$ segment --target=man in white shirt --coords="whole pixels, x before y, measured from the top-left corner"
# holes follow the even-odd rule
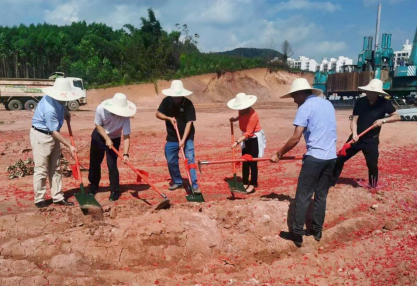
[[[106,153],[107,165],[109,170],[110,188],[110,195],[109,200],[114,201],[118,200],[120,196],[119,175],[117,164],[117,154],[110,148],[113,146],[118,150],[120,145],[122,132],[123,134],[123,153],[124,161],[129,160],[130,136],[131,131],[130,124],[130,119],[136,112],[136,107],[132,102],[128,101],[126,96],[120,93],[116,93],[113,98],[104,101],[96,108],[95,121],[96,129],[93,131],[90,150],[90,167],[89,171],[90,193],[95,195],[98,190],[101,177],[101,164]]]

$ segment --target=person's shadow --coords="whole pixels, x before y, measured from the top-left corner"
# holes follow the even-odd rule
[[[133,197],[138,199],[141,200],[148,205],[153,205],[150,203],[145,199],[140,197],[139,194],[142,190],[143,191],[150,189],[150,186],[147,184],[123,184],[125,185],[120,185],[120,190],[121,194],[122,194],[128,191],[132,191],[130,193]],[[64,192],[65,199],[67,199],[74,196],[76,192],[77,193],[80,192],[80,187],[70,189]],[[107,186],[105,187],[100,187],[96,193],[100,193],[109,192],[111,187]],[[89,193],[89,186],[84,186],[84,189],[85,193]],[[50,203],[52,204],[52,198]]]
[[[346,178],[340,177],[337,182],[337,184],[349,185],[355,188],[361,186],[357,183],[359,182],[353,178]]]

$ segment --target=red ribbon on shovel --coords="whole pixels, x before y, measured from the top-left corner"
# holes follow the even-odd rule
[[[354,142],[354,140],[353,139],[346,143],[345,143],[343,147],[337,152],[337,156],[346,156],[346,150],[349,149]],[[359,133],[359,138],[361,137],[371,130],[377,126],[373,125],[371,126],[360,134]]]
[[[190,169],[196,169],[198,168],[197,164],[193,163],[188,164],[190,163],[188,163],[188,159],[185,159],[185,166],[188,172],[190,172]]]
[[[137,172],[138,170],[140,174],[141,175],[137,174],[137,180],[136,178],[137,183],[141,183],[142,179],[142,178],[146,181],[148,180],[149,174],[148,172],[143,170],[137,169]]]

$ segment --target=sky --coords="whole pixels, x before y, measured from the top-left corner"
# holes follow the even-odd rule
[[[69,24],[73,21],[100,22],[118,29],[127,23],[140,27],[140,17],[147,16],[147,9],[151,7],[165,30],[169,31],[174,30],[176,23],[187,24],[191,34],[197,33],[200,35],[198,47],[202,52],[214,52],[230,50],[238,47],[271,48],[280,51],[283,40],[288,40],[294,52],[293,59],[303,55],[320,61],[324,57],[348,56],[356,62],[357,55],[362,49],[363,36],[375,36],[376,17],[378,3],[382,4],[381,24],[380,33],[392,33],[392,48],[399,51],[407,38],[412,42],[417,25],[417,0],[243,0],[0,0],[0,26],[26,25],[46,22],[59,25]]]

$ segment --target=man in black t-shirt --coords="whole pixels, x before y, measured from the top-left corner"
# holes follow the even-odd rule
[[[360,151],[364,154],[368,170],[369,184],[370,188],[376,188],[378,181],[379,135],[381,130],[381,126],[386,123],[392,123],[401,119],[390,101],[379,95],[389,95],[383,91],[383,84],[381,80],[377,79],[373,79],[367,86],[359,87],[359,89],[366,91],[366,97],[359,98],[356,102],[353,111],[353,118],[351,122],[351,128],[352,134],[347,141],[354,140],[354,144],[346,150],[346,156],[339,156],[336,162],[333,181],[333,186],[340,176],[345,162],[355,155]],[[359,138],[358,135],[373,125],[377,126]],[[386,114],[390,116],[385,118]]]
[[[192,102],[185,97],[192,94],[192,92],[184,89],[182,81],[178,80],[174,80],[171,84],[171,88],[163,90],[162,93],[166,96],[161,103],[156,114],[157,118],[165,121],[167,133],[165,150],[165,154],[168,164],[169,172],[171,176],[172,182],[168,190],[173,190],[184,187],[179,167],[179,157],[178,155],[180,147],[184,147],[184,151],[189,164],[195,164],[194,139],[195,129],[193,123],[196,119],[195,109]],[[201,193],[197,183],[197,175],[195,169],[190,169],[190,174],[194,193]],[[179,143],[174,124],[177,123],[177,124],[181,140]]]

